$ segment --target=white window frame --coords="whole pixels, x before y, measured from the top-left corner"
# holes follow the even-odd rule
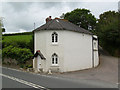
[[[55,32],[53,32],[51,36],[52,38],[52,44],[57,44],[58,42],[58,34]]]
[[[52,66],[58,66],[58,62],[59,64],[58,60],[58,56],[55,52],[52,56],[51,62],[52,64]]]
[[[98,50],[98,45],[96,40],[93,40],[93,48],[94,50]]]

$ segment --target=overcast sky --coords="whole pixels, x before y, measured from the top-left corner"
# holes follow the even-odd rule
[[[85,8],[90,10],[93,15],[95,15],[96,18],[99,18],[99,15],[106,11],[113,10],[117,11],[118,9],[118,2],[3,2],[2,5],[2,17],[4,17],[3,21],[5,29],[6,29],[6,33],[13,33],[31,31],[34,29],[34,22],[36,28],[44,24],[45,24],[45,18],[49,16],[52,16],[52,18],[59,17],[64,13],[69,12],[77,8]]]

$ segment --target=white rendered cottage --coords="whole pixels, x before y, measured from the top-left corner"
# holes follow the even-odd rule
[[[98,41],[97,36],[94,35],[90,32],[69,22],[69,21],[56,18],[52,20],[43,25],[38,28],[34,30],[34,48],[35,54],[37,50],[37,53],[34,58],[33,61],[33,67],[36,71],[40,71],[47,72],[50,70],[54,72],[65,72],[79,70],[87,69],[92,68],[98,66],[99,62],[98,49]]]

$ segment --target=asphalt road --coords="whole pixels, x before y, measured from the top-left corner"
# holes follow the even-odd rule
[[[2,77],[3,81],[2,79],[2,88],[31,88],[31,87],[24,84],[18,82],[14,80],[9,79],[5,77]]]
[[[86,79],[93,80],[102,81],[112,83],[118,83],[118,58],[116,57],[111,56],[107,55],[100,55],[100,60],[99,58],[100,62],[100,65],[95,68],[88,69],[86,70],[82,70],[71,72],[61,73],[63,74],[53,73],[52,75],[64,77],[66,77],[79,79],[88,80]],[[120,68],[119,69],[120,71]]]
[[[4,77],[2,79],[3,84],[2,82],[2,86],[4,86],[1,88],[41,88],[45,89],[54,88],[117,88],[117,85],[115,84],[108,83],[101,81],[97,81],[81,80],[77,80],[66,78],[60,77],[56,77],[48,75],[45,75],[35,74],[19,71],[9,69],[5,68],[2,68],[2,74],[0,74],[0,76]]]

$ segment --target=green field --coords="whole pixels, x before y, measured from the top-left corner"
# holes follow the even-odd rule
[[[2,36],[3,40],[3,42],[7,42],[11,43],[17,41],[26,42],[30,42],[31,38],[32,40],[32,35],[16,35],[12,36]]]

